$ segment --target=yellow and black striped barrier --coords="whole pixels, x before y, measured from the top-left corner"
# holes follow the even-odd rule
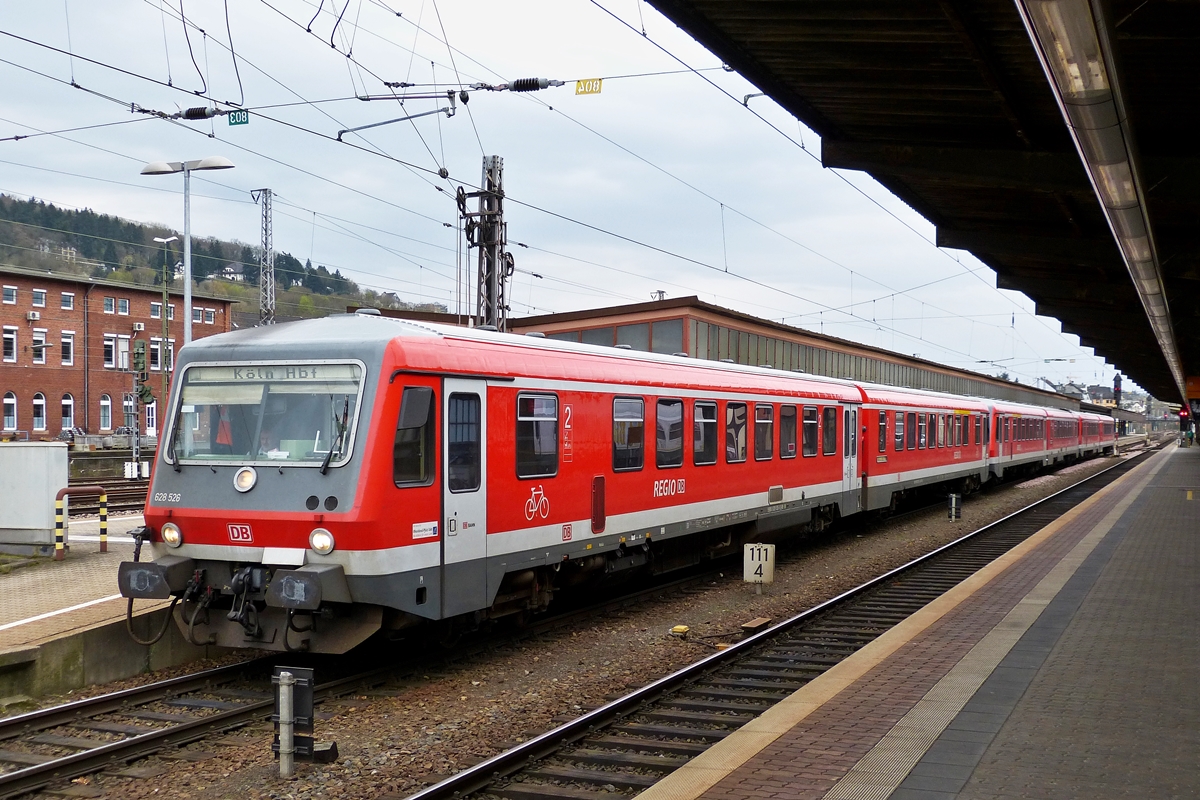
[[[56,498],[55,505],[55,560],[64,560],[64,501],[61,496]]]
[[[99,549],[101,553],[106,553],[108,549],[108,530],[107,507],[107,491],[102,491],[99,496]]]
[[[64,522],[64,499],[70,495],[88,495],[99,494],[100,540],[100,552],[107,552],[107,491],[105,487],[97,485],[82,486],[67,487],[58,491],[55,502],[56,521],[55,544],[55,560],[63,560],[68,547],[66,541],[66,532]]]

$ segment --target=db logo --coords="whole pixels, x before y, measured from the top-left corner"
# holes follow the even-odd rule
[[[231,542],[240,543],[249,543],[253,541],[252,536],[251,526],[247,524],[231,524],[227,526],[228,528],[229,538]]]
[[[572,532],[572,524],[562,524],[562,541],[570,541],[573,535]]]

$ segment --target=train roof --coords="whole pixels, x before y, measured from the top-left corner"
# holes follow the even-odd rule
[[[978,410],[1033,416],[1059,416],[1058,411],[1019,403],[833,378],[807,373],[616,348],[546,338],[357,313],[343,314],[238,330],[193,341],[180,352],[180,363],[214,360],[224,361],[307,358],[359,358],[367,362],[378,362],[389,347],[395,349],[400,359],[412,367],[434,371],[497,376],[600,381],[633,380],[646,385],[692,384],[698,387],[785,393],[793,392],[840,400]]]

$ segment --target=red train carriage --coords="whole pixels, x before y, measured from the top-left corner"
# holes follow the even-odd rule
[[[905,491],[927,484],[960,481],[964,490],[971,491],[987,479],[988,469],[985,434],[989,405],[983,400],[887,386],[863,385],[867,431],[876,433],[865,438],[872,445],[865,459],[867,478],[867,509],[895,507]]]
[[[993,460],[1006,465],[1044,456],[1027,434],[1044,433],[1045,410],[761,369],[470,330],[429,326],[357,314],[242,331],[194,342],[181,352],[167,429],[157,460],[145,519],[156,561],[121,564],[120,589],[128,597],[184,599],[175,616],[191,640],[229,646],[343,652],[374,633],[433,619],[465,624],[544,609],[555,592],[637,568],[665,571],[737,551],[742,541],[767,538],[802,525],[819,529],[838,516],[888,506],[912,486],[954,480],[969,488],[987,477],[989,433],[999,421],[1013,436],[995,440]]]

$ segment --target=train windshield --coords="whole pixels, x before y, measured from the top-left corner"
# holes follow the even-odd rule
[[[361,392],[362,366],[355,364],[280,363],[276,364],[193,366],[185,370],[181,396],[172,430],[170,456],[178,463],[205,463],[225,461],[338,465],[348,458]]]

